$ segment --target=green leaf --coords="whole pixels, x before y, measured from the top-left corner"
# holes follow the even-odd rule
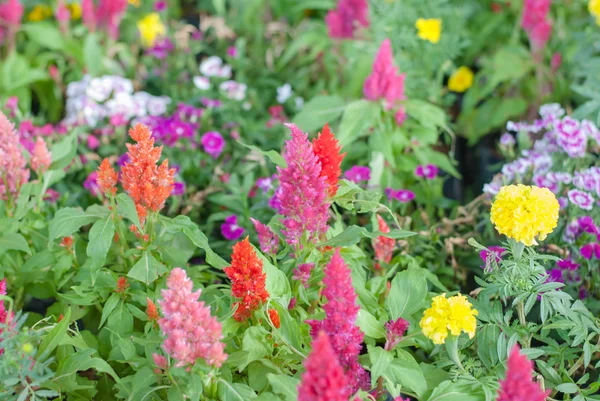
[[[240,383],[230,383],[222,379],[219,379],[217,387],[218,395],[220,401],[245,401],[251,399],[253,399],[257,397],[256,393],[248,386],[244,384]]]
[[[577,385],[573,383],[561,383],[563,384],[559,384],[556,388],[557,390],[563,393],[569,394],[573,394],[578,393],[579,389]]]
[[[415,119],[423,126],[429,128],[436,128],[443,127],[446,123],[446,114],[443,109],[422,100],[414,99],[403,102],[403,104],[408,116]]]
[[[287,167],[287,163],[281,154],[274,150],[265,151],[256,146],[243,143],[240,141],[236,141],[241,145],[245,147],[255,151],[263,155],[273,162],[277,166],[283,168]]]
[[[61,361],[60,362],[56,373],[56,377],[69,376],[73,375],[79,371],[84,371],[90,369],[94,369],[98,372],[108,373],[118,384],[121,380],[116,373],[108,363],[102,359],[97,357],[93,357],[91,356],[97,352],[94,348],[88,348],[78,352]]]
[[[0,237],[0,255],[9,250],[15,250],[24,252],[30,255],[32,254],[28,244],[25,238],[21,234],[15,233],[6,234]]]
[[[427,401],[485,401],[485,396],[474,388],[472,384],[459,379],[455,382],[450,380],[442,382],[433,391]]]
[[[63,208],[57,212],[49,224],[49,242],[51,242],[55,239],[61,237],[68,236],[79,230],[83,226],[98,220],[99,216],[97,215],[91,215],[78,208]]]
[[[142,282],[148,285],[152,283],[161,275],[167,272],[167,268],[155,259],[150,252],[146,250],[143,253],[140,259],[131,269],[127,276]]]
[[[331,123],[337,119],[343,112],[346,107],[345,101],[340,96],[317,96],[305,104],[300,112],[295,117],[293,121],[303,132],[312,132],[321,129],[327,122]]]
[[[359,213],[366,213],[376,211],[380,206],[381,193],[374,191],[367,191],[357,185],[357,184],[347,180],[340,180],[338,189],[334,198],[335,203],[348,210],[355,210]]]
[[[366,335],[375,339],[386,338],[386,332],[384,328],[384,324],[379,322],[373,315],[364,309],[360,309],[357,315],[356,323],[363,333],[367,334]]]
[[[273,392],[282,396],[283,396],[286,401],[297,401],[298,393],[297,389],[300,382],[297,378],[291,377],[287,375],[278,374],[274,374],[270,373],[267,377],[270,384],[273,389]]]
[[[43,339],[38,349],[36,359],[41,361],[46,359],[54,350],[61,342],[66,334],[70,323],[71,317],[71,310],[72,309],[68,308],[62,320],[51,329],[48,333]]]
[[[382,376],[389,376],[389,368],[394,358],[392,353],[389,352],[380,347],[368,346],[368,352],[371,364],[371,379],[373,383],[377,382],[378,378]]]
[[[114,310],[118,304],[120,300],[120,296],[118,294],[114,293],[108,298],[102,310],[102,313],[100,322],[98,327],[99,329],[103,326],[107,319]]]
[[[102,49],[100,45],[98,34],[94,33],[87,33],[84,39],[83,50],[83,54],[85,66],[88,72],[91,76],[96,77],[100,75],[102,71],[102,65],[103,53]]]
[[[63,37],[56,24],[53,24],[49,22],[41,21],[43,22],[36,22],[23,24],[21,27],[22,31],[26,32],[30,39],[40,45],[48,48],[52,50],[60,50],[64,48],[65,44]]]
[[[318,246],[347,247],[357,244],[364,237],[373,239],[379,236],[384,236],[389,238],[400,239],[409,237],[415,235],[416,233],[403,230],[394,229],[387,233],[383,233],[379,231],[373,232],[369,232],[366,228],[353,225],[351,225],[339,234],[329,240],[319,243]]]
[[[216,268],[222,269],[230,265],[228,263],[213,251],[208,242],[208,239],[204,233],[200,229],[196,227],[195,229],[191,229],[185,228],[183,231],[188,237],[197,247],[201,248],[205,251],[206,255],[206,260],[208,264]]]
[[[374,124],[381,111],[381,107],[378,103],[365,100],[358,100],[347,105],[347,107],[344,112],[338,131],[336,133],[336,137],[342,147],[352,143],[358,138],[367,133],[369,128]]]
[[[76,127],[72,133],[63,138],[62,140],[55,144],[51,147],[52,159],[52,163],[50,167],[51,170],[58,170],[63,169],[69,165],[75,157],[77,150],[77,140],[79,131]]]
[[[105,218],[97,221],[96,220],[89,233],[89,240],[86,252],[88,257],[92,259],[92,264],[97,267],[103,266],[107,255],[113,241],[115,230],[115,226],[111,214]]]
[[[132,199],[125,193],[120,193],[116,198],[119,213],[125,216],[128,220],[132,222],[141,233],[142,229],[137,211],[134,203]]]
[[[411,268],[401,272],[396,275],[392,281],[390,292],[385,304],[390,314],[390,318],[394,320],[400,317],[407,318],[413,313],[417,311],[423,307],[427,293],[427,284],[426,279],[420,268]]]
[[[397,382],[399,382],[403,386],[415,392],[420,397],[424,394],[427,389],[427,383],[419,365],[411,354],[401,349],[397,349],[396,352],[397,357],[393,361],[390,366],[390,371],[394,376]]]

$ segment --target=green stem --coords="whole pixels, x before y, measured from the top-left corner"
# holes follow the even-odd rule
[[[446,339],[446,343],[445,343],[449,358],[450,358],[461,372],[466,373],[466,371],[461,362],[458,349],[458,338],[452,335]]]

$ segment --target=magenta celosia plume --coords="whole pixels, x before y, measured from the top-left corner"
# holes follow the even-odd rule
[[[286,124],[291,131],[292,138],[285,143],[284,157],[287,163],[287,167],[283,168],[278,167],[278,178],[280,182],[280,191],[276,193],[277,200],[280,204],[280,212],[285,217],[282,222],[285,227],[282,231],[290,245],[296,246],[305,231],[309,241],[314,241],[327,230],[328,211],[329,205],[326,199],[328,188],[325,177],[321,177],[321,165],[306,134],[293,124]]]
[[[398,68],[395,66],[390,39],[385,39],[382,43],[377,53],[371,73],[364,82],[363,91],[365,98],[372,101],[385,100],[386,108],[390,109],[394,107],[395,103],[405,99],[404,88],[405,73],[398,73]]]
[[[24,12],[24,8],[20,1],[21,0],[8,0],[0,3],[0,44],[7,40],[8,46],[10,50],[14,49],[15,43],[15,36],[19,29],[21,24],[21,20]]]
[[[550,36],[552,28],[552,23],[548,16],[550,9],[551,0],[525,0],[522,16],[521,25],[528,35],[533,48],[536,49],[540,49],[544,47]]]
[[[14,125],[8,120],[4,114],[0,110],[0,199],[14,198],[17,194],[20,187],[28,181],[29,177],[29,171],[26,167],[26,161],[22,154],[22,150],[19,145],[19,138],[18,134],[14,129]]]
[[[298,388],[298,401],[348,401],[351,394],[349,390],[347,381],[344,372],[330,343],[329,337],[325,332],[321,332],[313,339],[312,350],[308,357],[304,363],[305,371],[301,378],[301,382]]]
[[[268,254],[276,254],[278,249],[279,242],[278,238],[269,227],[263,224],[259,221],[253,218],[250,218],[255,228],[257,233],[260,246],[262,252]]]
[[[359,308],[355,291],[352,285],[351,272],[341,256],[337,248],[331,260],[324,269],[325,276],[323,280],[325,286],[323,294],[327,301],[323,308],[327,317],[321,321],[307,321],[311,326],[311,335],[315,338],[320,331],[327,333],[333,348],[340,362],[346,373],[351,393],[355,392],[360,388],[367,390],[370,386],[370,378],[358,361],[358,357],[362,348],[363,334],[355,324]]]
[[[532,378],[533,370],[533,363],[527,359],[527,357],[521,354],[518,345],[515,345],[512,350],[507,363],[506,379],[501,381],[497,401],[544,401],[549,393],[542,390],[539,384],[534,382]]]
[[[329,11],[325,19],[328,29],[329,36],[332,38],[345,39],[349,39],[353,38],[356,30],[361,27],[368,28],[369,26],[368,5],[367,0],[340,0],[337,5],[336,9]]]
[[[180,268],[174,268],[167,279],[167,289],[162,290],[162,299],[158,301],[163,317],[159,319],[158,323],[166,338],[163,343],[163,349],[177,361],[176,366],[186,366],[194,364],[199,359],[203,359],[209,365],[219,367],[226,360],[227,356],[224,352],[225,345],[221,342],[222,336],[222,328],[220,323],[211,315],[209,307],[202,301],[198,301],[201,290],[193,292],[193,283],[187,276],[185,271]]]
[[[44,173],[50,166],[52,162],[51,152],[49,151],[45,142],[41,137],[37,137],[31,157],[30,164],[33,170],[40,173]]]
[[[127,0],[99,0],[97,6],[94,6],[94,0],[82,0],[82,18],[84,23],[92,33],[98,28],[105,29],[111,38],[118,39],[119,35],[119,25],[127,9],[128,4]]]
[[[3,300],[0,300],[0,324],[9,324],[11,321],[14,315],[11,311],[10,314],[6,309]],[[6,277],[5,279],[0,280],[0,295],[7,295]],[[0,347],[0,356],[3,354],[4,350]],[[0,334],[4,331],[0,328]]]

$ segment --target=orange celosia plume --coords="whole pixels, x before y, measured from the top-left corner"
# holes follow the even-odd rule
[[[387,263],[391,261],[393,252],[395,247],[395,239],[383,236],[379,236],[373,240],[373,247],[375,251],[375,260],[380,261]],[[377,215],[378,224],[379,230],[383,233],[389,233],[390,229],[388,225],[384,219],[379,215]],[[378,267],[378,264],[375,265]]]
[[[330,196],[334,196],[337,191],[339,178],[341,175],[341,163],[346,153],[341,154],[340,152],[341,148],[336,138],[331,132],[327,123],[326,123],[322,131],[314,141],[313,139],[313,149],[321,164],[321,176],[326,178],[326,181],[329,187],[328,192]]]
[[[106,157],[100,165],[98,169],[97,183],[102,193],[107,194],[116,195],[116,185],[118,180],[118,176],[116,172],[112,167],[110,163]]]
[[[166,158],[160,166],[155,165],[161,157],[162,147],[154,147],[154,140],[148,127],[142,124],[138,124],[128,132],[136,144],[127,144],[129,160],[122,168],[121,182],[125,190],[134,201],[141,222],[144,222],[149,210],[157,212],[163,207],[173,188],[174,169],[169,169],[168,162]]]
[[[243,321],[249,318],[252,312],[258,309],[262,303],[268,299],[269,295],[266,289],[266,274],[262,271],[263,264],[252,247],[247,236],[244,240],[239,242],[233,246],[232,260],[231,266],[223,269],[232,282],[232,295],[240,300],[233,305],[238,305],[233,318],[239,321]]]

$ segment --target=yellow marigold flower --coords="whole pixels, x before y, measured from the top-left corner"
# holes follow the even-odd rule
[[[141,0],[128,0],[129,4],[130,4],[137,8],[140,7],[141,3]]]
[[[81,7],[79,3],[72,3],[67,5],[68,10],[70,11],[72,21],[73,20],[77,20],[81,19],[82,11]]]
[[[471,69],[465,66],[462,66],[454,72],[450,77],[448,83],[448,87],[451,91],[460,93],[464,92],[472,86],[474,79],[474,75]]]
[[[459,294],[447,299],[445,293],[433,298],[431,307],[425,311],[423,317],[420,322],[420,326],[424,335],[429,338],[436,344],[441,344],[445,343],[449,333],[455,336],[459,336],[463,332],[467,333],[470,339],[474,337],[476,329],[476,317],[478,313],[473,307],[464,295]]]
[[[421,39],[430,41],[431,43],[435,44],[439,42],[441,34],[442,22],[440,19],[427,19],[419,18],[415,25],[418,31],[418,35]]]
[[[166,32],[166,28],[160,19],[160,14],[154,12],[147,15],[142,19],[137,22],[137,26],[141,36],[142,42],[145,46],[149,47],[153,46],[158,37],[163,36]]]
[[[599,26],[600,24],[600,0],[589,0],[588,6],[589,12],[596,18],[596,22]]]
[[[529,246],[537,244],[535,237],[544,240],[553,230],[557,226],[559,211],[559,204],[554,194],[549,189],[519,184],[502,187],[496,196],[491,209],[491,220],[499,233]]]
[[[37,5],[32,8],[32,9],[27,16],[28,21],[35,22],[44,20],[50,18],[52,15],[52,10],[49,6],[45,5]]]

